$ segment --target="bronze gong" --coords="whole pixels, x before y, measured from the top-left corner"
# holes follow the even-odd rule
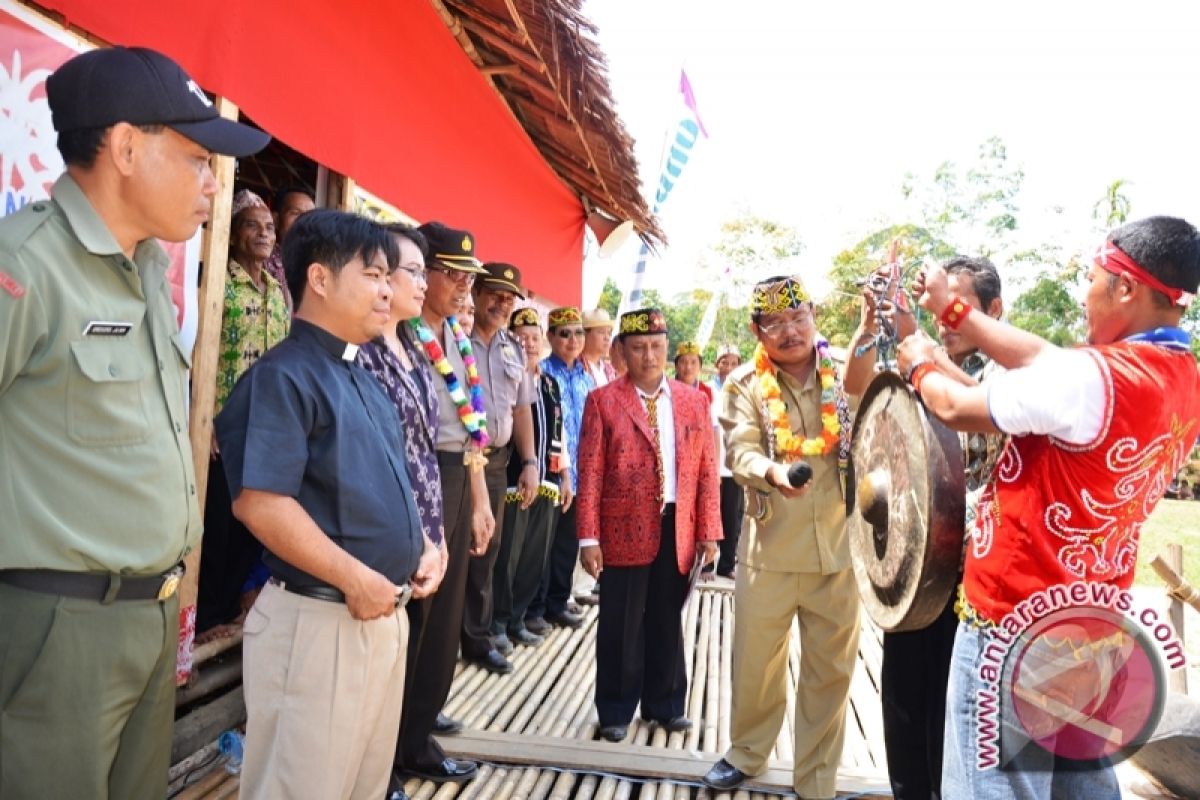
[[[915,391],[894,372],[880,373],[864,393],[853,427],[847,488],[847,530],[855,575],[864,606],[873,620],[886,632],[915,631],[932,623],[944,609],[956,585],[963,547],[965,516],[965,487],[963,458],[958,436],[926,411]]]

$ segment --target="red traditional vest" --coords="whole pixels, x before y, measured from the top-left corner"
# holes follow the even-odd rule
[[[968,602],[980,618],[998,624],[1022,599],[1051,586],[1085,580],[1127,588],[1132,584],[1141,527],[1190,453],[1200,430],[1200,372],[1192,355],[1143,342],[1123,342],[1085,349],[1101,366],[1106,390],[1104,421],[1095,441],[1078,447],[1044,435],[1012,436],[981,498],[965,568],[963,587]]]

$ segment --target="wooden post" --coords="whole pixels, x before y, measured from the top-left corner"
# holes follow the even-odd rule
[[[1172,592],[1169,607],[1169,620],[1176,633],[1181,646],[1186,653],[1185,632],[1185,622],[1183,602]],[[1183,553],[1181,543],[1169,543],[1166,549],[1166,562],[1178,575],[1183,576]],[[1185,694],[1187,693],[1187,671],[1185,667],[1170,672],[1169,683],[1171,690]]]
[[[224,301],[224,289],[227,267],[235,161],[233,157],[214,155],[213,168],[217,181],[217,191],[213,199],[209,225],[201,250],[203,273],[198,295],[198,329],[192,356],[189,432],[196,478],[198,504],[203,510],[205,503],[213,423],[219,343]],[[191,671],[201,547],[197,547],[184,559],[187,571],[180,589],[180,662],[177,666],[177,683],[185,683]],[[222,117],[234,120],[238,117],[238,107],[226,98],[218,97],[215,104]]]

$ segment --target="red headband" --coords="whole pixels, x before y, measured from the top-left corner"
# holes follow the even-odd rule
[[[1167,286],[1143,268],[1126,253],[1110,241],[1106,241],[1097,251],[1094,264],[1114,275],[1128,274],[1132,279],[1167,296],[1174,304],[1187,308],[1196,295],[1181,289]]]

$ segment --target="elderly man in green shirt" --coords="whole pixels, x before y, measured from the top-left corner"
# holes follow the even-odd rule
[[[162,798],[165,794],[171,742],[181,560],[201,535],[185,405],[187,355],[180,345],[166,277],[167,257],[155,239],[187,241],[206,218],[217,185],[208,164],[212,152],[246,156],[266,146],[267,135],[220,118],[205,95],[177,64],[151,50],[112,48],[76,56],[46,80],[48,100],[67,172],[55,183],[49,202],[37,202],[0,222],[0,594],[0,798]]]

